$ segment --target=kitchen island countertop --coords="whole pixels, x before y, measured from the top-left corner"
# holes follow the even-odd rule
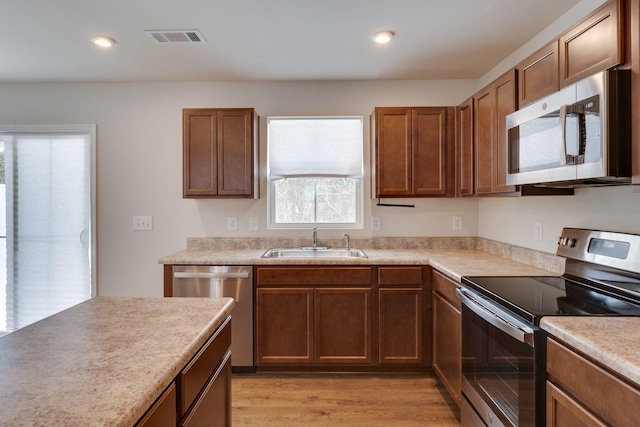
[[[0,338],[0,377],[3,381],[0,396],[0,425],[93,426],[130,426],[136,423],[145,412],[230,313],[234,303],[231,298],[124,298],[96,297]]]

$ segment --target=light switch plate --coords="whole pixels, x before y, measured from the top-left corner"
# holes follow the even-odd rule
[[[136,231],[151,231],[153,228],[152,216],[134,216],[133,219],[133,230]]]

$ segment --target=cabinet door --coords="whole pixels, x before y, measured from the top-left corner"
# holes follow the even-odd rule
[[[519,106],[520,108],[554,92],[559,90],[559,86],[558,69],[559,65],[558,40],[555,40],[528,57],[517,66],[517,73],[519,81]]]
[[[623,44],[622,1],[610,0],[570,30],[562,35],[559,40],[560,60],[560,87],[564,87],[579,80],[622,63],[624,54]]]
[[[461,393],[461,311],[450,303],[439,294],[434,292],[433,296],[434,318],[433,329],[434,327],[434,345],[433,368],[434,370],[456,402],[460,405]]]
[[[176,388],[175,383],[172,383],[163,393],[143,417],[135,426],[138,427],[172,427],[176,426],[177,419],[176,406]]]
[[[314,362],[313,299],[313,288],[258,288],[256,292],[256,364],[309,364]]]
[[[185,109],[183,113],[183,197],[204,197],[217,195],[218,182],[217,161],[217,111],[213,109]]]
[[[494,121],[494,95],[491,85],[477,94],[474,98],[474,129],[475,151],[475,190],[476,194],[487,194],[492,192],[492,184],[494,180],[494,165],[493,150],[495,126]]]
[[[454,155],[454,124],[453,109],[447,108],[437,108],[413,108],[412,113],[412,144],[413,160],[412,194],[417,195],[433,196],[453,194],[454,188],[455,170]]]
[[[632,148],[632,181],[635,194],[640,192],[640,17],[640,0],[635,0],[630,2],[631,28],[630,46],[629,50],[634,53],[630,54],[632,67],[631,98],[632,105],[631,107]]]
[[[473,165],[474,161],[473,126],[473,99],[472,97],[456,108],[457,119],[457,124],[458,128],[457,133],[457,150],[459,154],[457,171],[458,183],[457,194],[460,196],[470,196],[474,194],[474,170]]]
[[[423,344],[424,340],[423,327],[423,292],[421,288],[380,288],[379,293],[379,308],[378,312],[379,324],[379,363],[384,365],[389,364],[421,364],[424,358]]]
[[[376,186],[376,197],[385,196],[406,196],[411,194],[412,186],[412,151],[411,108],[376,108],[375,150]]]
[[[546,383],[546,427],[571,427],[575,426],[590,427],[602,427],[606,426],[591,413],[583,407],[567,394],[549,382]]]
[[[217,175],[218,189],[217,194],[220,196],[251,197],[253,190],[253,163],[258,160],[253,158],[253,109],[229,109],[227,110],[219,110],[217,116],[218,121],[217,130]]]
[[[217,370],[203,389],[192,409],[180,423],[180,427],[231,427],[231,353],[228,352]]]
[[[507,157],[506,116],[516,111],[517,107],[517,77],[515,69],[506,73],[494,82],[495,100],[496,128],[494,142],[495,179],[492,191],[494,193],[516,192],[516,186],[510,186],[506,184],[507,166]]]
[[[548,379],[577,401],[587,410],[595,415],[607,425],[618,426],[638,426],[637,412],[628,409],[640,407],[640,389],[636,385],[622,379],[618,373],[610,372],[606,367],[587,358],[553,339],[547,338],[547,367]]]
[[[315,290],[315,325],[316,337],[315,342],[316,362],[322,364],[368,364],[372,363],[371,325],[371,288],[321,288]]]

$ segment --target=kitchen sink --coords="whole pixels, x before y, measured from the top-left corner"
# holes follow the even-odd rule
[[[365,252],[360,249],[328,248],[313,248],[273,248],[266,251],[262,256],[264,258],[367,258]]]

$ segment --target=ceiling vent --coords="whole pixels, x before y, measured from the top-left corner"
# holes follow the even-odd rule
[[[184,43],[206,43],[206,40],[198,30],[145,30],[145,32],[151,36],[156,42],[165,44]]]

